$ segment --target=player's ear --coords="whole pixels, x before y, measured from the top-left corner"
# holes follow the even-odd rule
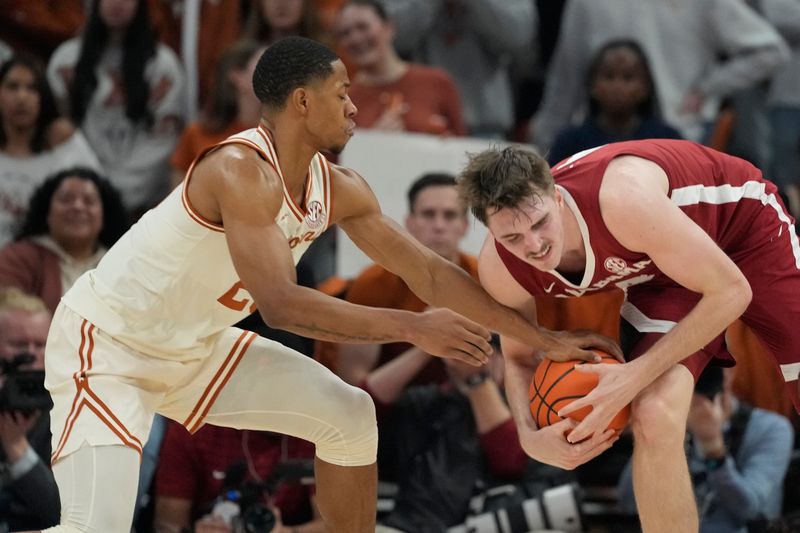
[[[302,116],[306,116],[308,114],[309,106],[309,99],[310,95],[308,90],[304,87],[298,87],[292,91],[290,98],[291,104]]]
[[[556,205],[560,207],[563,205],[563,196],[558,188],[555,188],[554,191],[553,195]]]

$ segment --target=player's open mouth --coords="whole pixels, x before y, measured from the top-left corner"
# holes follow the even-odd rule
[[[539,253],[534,254],[534,253],[529,254],[529,257],[536,260],[540,260],[544,258],[549,253],[551,249],[551,245],[547,244]]]

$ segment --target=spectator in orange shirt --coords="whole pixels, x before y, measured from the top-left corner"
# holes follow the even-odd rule
[[[316,40],[328,44],[315,2],[311,0],[252,0],[250,14],[245,27],[245,37],[255,40],[266,45],[270,45],[281,38],[289,36],[300,36]]]
[[[263,49],[257,42],[250,40],[242,40],[234,44],[225,52],[216,68],[213,87],[205,113],[201,119],[191,123],[186,127],[170,160],[173,186],[180,182],[196,157],[207,147],[217,144],[229,136],[258,125],[260,104],[253,91],[251,79],[257,60]]]
[[[403,61],[398,55],[393,45],[395,34],[393,25],[383,5],[375,0],[349,0],[341,10],[336,26],[338,44],[357,70],[349,92],[351,98],[360,111],[355,118],[357,126],[377,129],[463,136],[467,133],[463,118],[460,98],[454,81],[444,70]]]

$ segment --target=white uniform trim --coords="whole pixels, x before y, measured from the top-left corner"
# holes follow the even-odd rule
[[[668,333],[676,324],[676,322],[666,320],[654,319],[648,317],[631,303],[626,301],[621,308],[620,315],[640,332],[645,333]]]
[[[800,244],[792,220],[781,207],[774,194],[767,194],[765,190],[765,183],[756,181],[749,181],[738,187],[728,184],[720,186],[713,186],[695,185],[673,189],[671,196],[672,201],[679,207],[704,203],[715,204],[734,203],[744,199],[751,199],[760,201],[764,206],[769,206],[775,210],[779,220],[787,226],[787,231],[795,261],[796,267],[800,270]],[[783,227],[781,227],[778,237],[783,233]]]

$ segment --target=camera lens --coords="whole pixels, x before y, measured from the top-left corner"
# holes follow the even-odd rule
[[[274,527],[276,523],[275,516],[269,508],[263,505],[252,505],[246,509],[241,518],[245,531],[249,533],[269,533]]]

